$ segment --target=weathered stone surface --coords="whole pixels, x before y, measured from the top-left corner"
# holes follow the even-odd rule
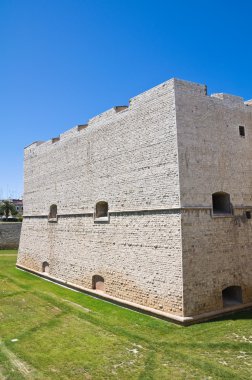
[[[244,304],[252,303],[252,263],[249,243],[252,238],[252,220],[246,218],[245,211],[252,209],[252,179],[251,175],[252,157],[250,150],[252,131],[252,106],[243,103],[242,98],[223,94],[206,95],[206,86],[172,79],[132,99],[128,107],[115,107],[93,118],[84,128],[76,127],[60,135],[59,140],[35,143],[25,149],[25,172],[24,219],[18,259],[18,264],[36,271],[42,271],[45,261],[48,275],[90,289],[94,286],[93,276],[101,276],[105,280],[98,282],[107,294],[179,316],[192,316],[223,309],[222,290],[230,286],[241,286]],[[226,217],[212,217],[212,194],[220,191],[229,193],[234,213]],[[94,220],[95,204],[100,201],[108,202],[109,217],[101,221]],[[57,205],[57,218],[48,221],[50,206]],[[239,126],[245,126],[245,138],[239,135]]]
[[[182,214],[183,278],[184,315],[193,315],[223,308],[222,291],[227,287],[236,285],[241,286],[244,304],[252,302],[252,260],[250,243],[252,236],[252,220],[245,217],[245,210],[252,210],[252,155],[251,151],[252,135],[252,107],[244,104],[243,99],[232,95],[218,94],[211,96],[205,96],[201,94],[188,95],[189,84],[182,82],[177,82],[176,89],[176,100],[179,160],[180,194],[181,206],[185,208]],[[229,217],[212,217],[212,194],[220,191],[228,193],[233,207],[233,215]],[[239,126],[245,126],[245,138],[239,135]]]
[[[14,249],[18,248],[19,244],[21,229],[22,223],[16,222],[7,222],[9,223],[4,222],[0,222],[0,249]]]

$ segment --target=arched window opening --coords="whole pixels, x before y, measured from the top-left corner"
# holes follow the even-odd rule
[[[42,272],[45,273],[49,273],[49,263],[45,261],[44,263],[43,261],[42,268]]]
[[[104,279],[102,276],[98,275],[94,275],[92,278],[92,289],[103,291],[105,290]]]
[[[95,217],[95,219],[102,218],[108,218],[108,203],[104,201],[101,201],[96,204]]]
[[[238,305],[243,303],[242,296],[242,290],[240,286],[232,286],[225,288],[222,292],[222,294],[223,306],[226,307]]]
[[[231,214],[231,209],[230,196],[228,193],[222,192],[218,192],[213,194],[212,195],[212,206],[213,214],[216,215],[226,215]]]
[[[58,205],[54,204],[50,206],[49,217],[48,216],[49,221],[57,221],[57,206]]]

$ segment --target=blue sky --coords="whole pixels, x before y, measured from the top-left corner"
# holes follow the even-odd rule
[[[0,0],[0,128],[1,132],[0,189],[0,198],[21,196],[23,189],[23,148],[36,140],[47,140],[76,125],[86,122],[92,117],[116,105],[127,104],[130,98],[172,77],[185,79],[208,85],[208,93],[225,92],[242,96],[246,99],[252,98],[252,69],[251,28],[252,2],[248,1],[206,1],[124,0]]]

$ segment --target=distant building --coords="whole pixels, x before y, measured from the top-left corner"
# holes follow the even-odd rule
[[[10,199],[10,201],[15,205],[16,211],[19,213],[17,214],[23,215],[23,200],[21,199]]]

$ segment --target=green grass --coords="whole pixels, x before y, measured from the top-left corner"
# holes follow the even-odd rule
[[[0,250],[0,254],[3,255],[11,254],[11,255],[15,254],[16,255],[17,254],[17,250],[11,249],[13,250],[6,249],[4,250]]]
[[[8,256],[4,250],[0,253],[0,379],[47,379],[99,379],[176,379],[198,379],[202,380],[227,379],[252,379],[252,312],[243,312],[223,319],[187,327],[183,327],[136,313],[61,287],[19,270],[15,268],[15,256]]]

